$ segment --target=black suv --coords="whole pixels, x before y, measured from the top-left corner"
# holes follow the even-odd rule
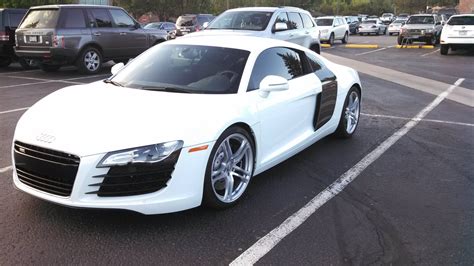
[[[96,73],[100,71],[102,63],[108,60],[113,60],[117,62],[124,62],[138,55],[150,47],[166,40],[168,35],[165,30],[142,29],[139,23],[134,20],[125,10],[119,7],[86,5],[48,5],[48,6],[31,7],[16,32],[16,45],[15,50],[18,56],[22,58],[37,61],[41,69],[45,71],[56,71],[63,65],[75,64],[81,72],[88,74]]]
[[[17,28],[26,12],[27,12],[27,9],[11,9],[13,8],[1,9],[0,7],[0,67],[5,67],[9,65],[12,61],[17,59],[13,48],[15,44],[15,29]],[[26,65],[24,61],[20,62]]]
[[[188,14],[178,17],[178,18],[176,22],[176,26],[177,28],[176,33],[176,37],[182,36],[193,32],[199,31],[204,29],[204,25],[206,22],[208,23],[212,21],[215,17],[213,15],[209,14]]]

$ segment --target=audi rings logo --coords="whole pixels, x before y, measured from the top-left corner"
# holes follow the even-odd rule
[[[56,138],[54,136],[43,133],[42,133],[36,137],[36,140],[42,142],[48,143],[52,143]]]

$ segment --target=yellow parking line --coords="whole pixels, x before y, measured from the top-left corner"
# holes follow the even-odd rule
[[[321,47],[324,48],[329,48],[332,46],[329,44],[321,44]]]
[[[406,49],[404,48],[411,49],[433,49],[435,48],[434,45],[402,45],[404,46],[400,45],[397,45],[396,48],[401,48]]]
[[[374,48],[374,49],[379,48],[379,45],[373,44],[349,44],[345,45],[345,48]]]

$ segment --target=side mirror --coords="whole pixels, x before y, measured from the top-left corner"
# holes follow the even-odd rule
[[[116,74],[125,66],[124,63],[120,62],[121,63],[118,63],[112,66],[111,70],[111,74],[114,75]]]
[[[288,25],[286,23],[282,22],[278,22],[275,24],[274,31],[275,32],[284,31],[288,30]]]
[[[203,26],[204,29],[208,27],[209,26],[209,22],[205,22],[204,21]]]
[[[279,76],[272,75],[268,75],[260,82],[259,87],[259,92],[260,96],[264,98],[268,96],[270,92],[282,91],[287,90],[289,89],[289,85],[288,81],[284,78]]]

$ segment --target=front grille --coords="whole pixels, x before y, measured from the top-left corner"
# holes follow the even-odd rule
[[[36,189],[52,194],[62,196],[70,196],[81,159],[77,156],[36,146],[16,141],[14,144],[14,156],[16,172],[19,179],[24,184]]]
[[[410,29],[409,32],[410,34],[417,35],[421,34],[422,31],[417,29]]]
[[[93,178],[103,178],[102,182],[88,185],[99,189],[86,193],[89,194],[96,194],[101,197],[129,196],[145,194],[155,192],[167,186],[167,182],[170,180],[181,150],[177,150],[164,160],[157,163],[149,164],[133,164],[122,166],[116,166],[110,167],[109,171],[106,174],[102,175],[93,176]]]

